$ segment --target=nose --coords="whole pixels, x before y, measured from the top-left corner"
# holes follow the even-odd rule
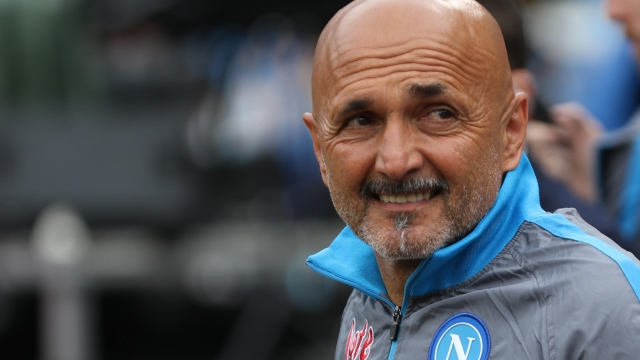
[[[626,14],[625,6],[624,5],[624,1],[618,0],[606,0],[605,4],[607,13],[609,17],[613,20],[623,22],[625,18]]]
[[[400,181],[407,175],[420,169],[424,164],[424,158],[419,149],[417,137],[418,133],[416,129],[412,129],[411,125],[398,118],[387,121],[384,129],[380,134],[377,144],[378,148],[375,166],[377,172],[387,176],[390,180]]]

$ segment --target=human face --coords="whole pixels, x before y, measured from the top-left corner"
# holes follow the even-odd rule
[[[606,4],[609,17],[623,24],[624,26],[627,37],[631,40],[634,46],[634,52],[637,58],[640,62],[640,1],[636,0],[608,0]]]
[[[370,245],[379,256],[394,260],[425,258],[438,249],[459,239],[471,231],[495,202],[504,171],[514,168],[518,161],[525,128],[520,125],[520,143],[505,157],[506,144],[511,142],[506,121],[523,98],[515,102],[505,53],[483,48],[493,40],[477,28],[467,36],[452,25],[450,16],[439,9],[437,17],[420,13],[421,7],[431,3],[416,1],[417,6],[404,8],[400,11],[395,7],[364,13],[356,27],[336,28],[324,62],[322,55],[316,57],[316,66],[325,70],[314,77],[314,115],[305,114],[304,119],[311,132],[324,180],[328,186],[337,212],[358,237]],[[526,125],[526,99],[519,113]],[[465,30],[472,26],[470,21],[464,21]],[[374,2],[363,2],[363,7]]]
[[[460,238],[472,230],[494,202],[500,183],[501,176],[495,128],[470,120],[469,105],[461,94],[456,94],[452,86],[425,74],[416,78],[400,76],[362,90],[361,98],[336,102],[345,104],[332,111],[331,118],[338,130],[328,135],[323,153],[328,185],[337,211],[357,235],[384,257],[392,259],[407,259],[424,258],[437,249]],[[434,96],[422,96],[431,91],[441,93]],[[371,101],[365,105],[356,103],[364,99]]]

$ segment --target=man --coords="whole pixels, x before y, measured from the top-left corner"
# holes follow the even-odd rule
[[[337,212],[348,225],[328,248],[308,259],[308,264],[321,274],[355,287],[344,311],[335,359],[435,359],[636,359],[640,349],[640,269],[637,261],[580,219],[571,209],[555,214],[545,213],[538,204],[537,187],[529,162],[522,153],[527,121],[527,98],[523,93],[514,94],[507,56],[498,25],[474,0],[368,0],[353,2],[334,16],[322,33],[315,54],[313,78],[313,113],[302,116],[310,131],[323,179],[328,187]]]
[[[625,238],[627,247],[634,250],[636,254],[640,253],[640,113],[639,109],[633,117],[625,127],[613,133],[604,135],[599,141],[596,162],[601,172],[597,175],[596,183],[600,186],[600,195],[618,220],[621,233]],[[627,36],[632,42],[636,59],[640,63],[640,2],[631,0],[608,0],[606,4],[609,17],[623,24]],[[579,159],[585,158],[578,151],[574,156]],[[585,121],[581,118],[580,123]]]
[[[481,5],[492,15],[500,27],[504,38],[512,76],[513,86],[516,92],[524,92],[528,98],[528,110],[529,120],[527,125],[526,146],[526,153],[531,162],[539,186],[540,204],[543,209],[549,211],[554,211],[559,208],[569,207],[575,208],[583,219],[611,239],[620,244],[621,238],[617,230],[617,225],[604,206],[597,202],[588,202],[573,194],[574,189],[553,178],[556,171],[569,172],[575,177],[582,169],[571,167],[572,164],[564,164],[562,153],[566,145],[558,142],[557,125],[553,124],[546,107],[537,100],[537,88],[534,74],[526,68],[527,59],[529,52],[523,24],[523,14],[524,10],[522,0],[477,0]],[[554,169],[558,164],[562,165],[559,170]]]
[[[605,135],[600,141],[598,157],[599,167],[603,172],[599,176],[598,181],[602,188],[601,194],[618,219],[622,235],[626,238],[628,247],[635,250],[636,254],[640,253],[640,110],[638,110],[626,127],[612,134]],[[607,0],[607,7],[608,15],[613,19],[623,24],[627,37],[631,40],[634,50],[636,60],[640,62],[640,2],[633,0]]]
[[[637,59],[640,59],[640,2],[633,0],[607,0],[607,11],[610,18],[620,22],[624,25],[626,34],[633,44],[635,54]]]
[[[597,123],[586,110],[577,104],[570,104],[557,107],[554,112],[554,119],[560,131],[552,137],[566,150],[561,156],[547,156],[540,159],[542,167],[553,168],[557,179],[563,182],[585,201],[590,202],[602,200],[611,214],[616,218],[624,247],[640,255],[640,179],[640,124],[640,109],[624,127],[609,133],[600,134],[593,124]],[[640,2],[636,0],[607,0],[606,5],[609,17],[622,23],[634,49],[636,60],[640,61]]]

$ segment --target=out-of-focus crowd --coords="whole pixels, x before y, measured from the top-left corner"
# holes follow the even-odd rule
[[[585,220],[613,239],[629,251],[640,254],[640,109],[627,119],[615,119],[616,127],[601,121],[589,112],[587,105],[576,102],[562,103],[546,108],[538,99],[544,95],[537,92],[535,75],[521,63],[512,60],[514,89],[528,93],[530,100],[530,119],[527,136],[527,153],[534,165],[539,182],[542,207],[549,212],[561,207],[575,207]],[[606,0],[603,5],[609,18],[620,23],[631,42],[632,53],[640,64],[640,2],[629,0]],[[515,32],[513,22],[519,16],[513,1],[496,1],[486,0],[481,2],[494,13],[508,40]],[[526,52],[526,41],[523,37],[520,42],[507,42],[509,52]],[[607,98],[607,87],[593,83],[595,93]],[[604,106],[616,107],[615,98],[604,102]],[[633,80],[635,73],[628,71],[626,77]],[[619,82],[618,87],[624,87],[626,82]],[[630,94],[632,101],[637,103],[636,99]]]

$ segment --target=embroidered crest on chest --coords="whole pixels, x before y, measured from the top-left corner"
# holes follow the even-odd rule
[[[428,360],[488,360],[490,352],[491,342],[489,332],[485,324],[478,316],[468,313],[461,313],[451,317],[441,325],[432,341]]]

